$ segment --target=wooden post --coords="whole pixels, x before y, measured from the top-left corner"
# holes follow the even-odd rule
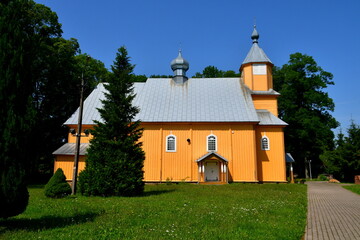
[[[290,183],[294,183],[294,177],[292,163],[290,163]]]
[[[72,184],[72,195],[75,195],[76,193],[76,188],[78,171],[78,167],[80,148],[80,143],[82,127],[83,104],[83,99],[84,83],[83,72],[82,74],[81,81],[80,98],[80,102],[78,120],[78,126],[76,136],[75,156],[74,163],[73,171]]]

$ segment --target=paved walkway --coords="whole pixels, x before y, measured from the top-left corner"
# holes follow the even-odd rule
[[[340,240],[344,239],[345,240],[360,239],[360,195],[351,192],[343,188],[338,184],[323,182],[307,182],[308,186],[308,207],[307,224],[305,236],[305,240],[329,240],[333,239]]]

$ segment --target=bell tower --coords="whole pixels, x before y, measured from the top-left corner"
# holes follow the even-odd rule
[[[251,90],[256,91],[267,91],[273,88],[272,70],[273,64],[262,49],[258,46],[259,35],[256,29],[256,25],[254,25],[254,29],[251,37],[253,44],[245,59],[240,67],[240,71],[242,74],[242,78],[244,82]]]

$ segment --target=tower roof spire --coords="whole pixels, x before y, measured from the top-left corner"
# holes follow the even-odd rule
[[[242,64],[251,63],[256,63],[267,62],[272,63],[270,59],[267,56],[264,51],[260,48],[258,44],[259,34],[256,28],[256,25],[254,25],[254,29],[252,33],[251,38],[253,42],[253,44],[244,61]]]
[[[253,41],[253,43],[258,43],[259,35],[256,29],[256,25],[254,25],[254,29],[252,33],[251,38]]]

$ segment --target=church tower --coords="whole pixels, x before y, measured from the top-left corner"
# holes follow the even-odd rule
[[[255,25],[251,37],[253,44],[250,50],[242,64],[240,68],[240,72],[242,73],[242,78],[244,82],[251,90],[256,91],[267,91],[274,88],[273,87],[272,70],[273,64],[262,49],[258,46],[259,35],[256,29]]]

